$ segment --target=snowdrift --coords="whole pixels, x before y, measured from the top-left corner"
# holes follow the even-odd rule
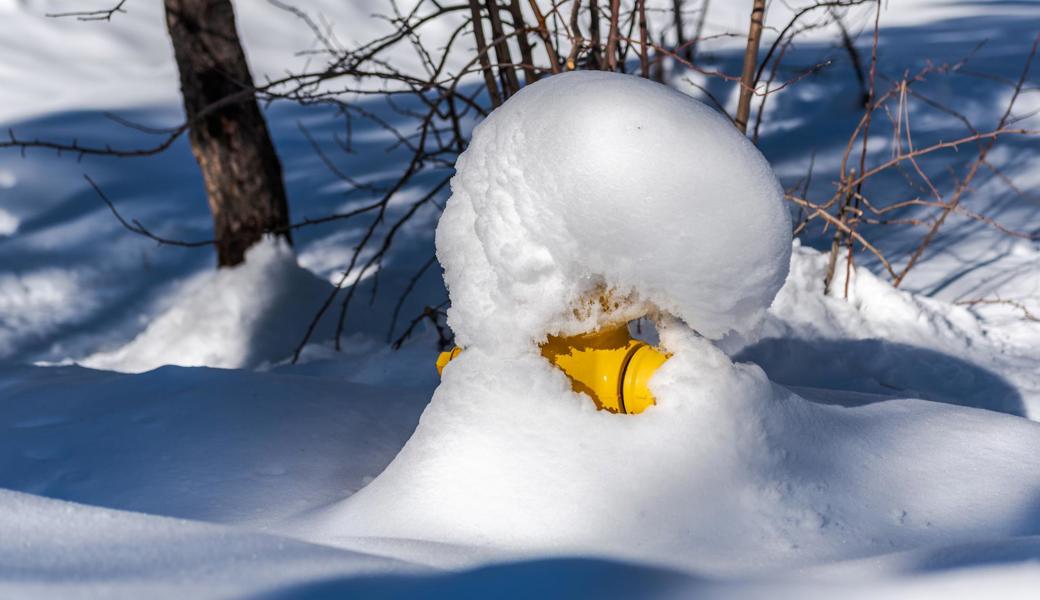
[[[163,365],[204,366],[227,368],[251,368],[290,356],[314,314],[332,288],[330,284],[298,265],[292,249],[282,241],[272,238],[257,244],[248,251],[246,261],[237,267],[205,274],[183,288],[167,310],[156,318],[132,341],[117,349],[93,354],[79,362],[88,367],[126,372],[143,372]],[[329,338],[332,331],[332,317],[326,315],[312,339],[318,341]]]
[[[757,366],[733,363],[719,349],[685,331],[665,330],[665,343],[676,352],[653,382],[659,405],[634,418],[596,412],[587,398],[575,396],[562,376],[538,356],[505,362],[478,351],[464,353],[449,369],[411,440],[381,476],[352,497],[314,520],[322,524],[306,533],[327,540],[349,536],[412,538],[503,548],[523,554],[577,554],[645,560],[715,573],[762,571],[938,544],[1040,533],[1036,508],[1040,479],[1034,460],[1040,450],[1040,425],[1008,415],[917,400],[896,400],[855,408],[813,404],[771,383]]]
[[[447,369],[412,438],[381,476],[351,498],[299,520],[298,533],[335,544],[356,537],[449,542],[513,556],[580,555],[643,561],[716,575],[762,573],[919,547],[1038,533],[1040,424],[1000,413],[912,399],[819,404],[772,383],[759,366],[734,362],[722,349],[739,350],[757,325],[789,271],[789,223],[770,168],[752,146],[709,110],[656,84],[618,75],[582,73],[549,78],[514,96],[480,126],[461,161],[436,242],[452,301],[450,322],[466,349]],[[545,334],[582,332],[654,309],[662,346],[673,355],[649,382],[658,404],[636,417],[597,412],[589,398],[572,391],[566,377],[537,353]],[[920,325],[912,329],[958,337],[954,325],[909,296],[865,276],[848,310],[875,309]],[[796,265],[765,332],[783,330],[785,310],[804,320],[836,317],[832,299],[798,305],[802,292],[825,297],[816,287],[822,255],[797,247]],[[582,312],[580,300],[602,289],[623,301],[616,310]],[[709,340],[729,333],[719,346]]]

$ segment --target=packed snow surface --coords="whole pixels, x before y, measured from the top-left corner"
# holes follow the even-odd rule
[[[631,320],[654,308],[678,317],[706,337],[717,338],[731,331],[746,331],[760,319],[787,275],[790,253],[790,222],[779,185],[766,159],[723,116],[685,94],[638,77],[602,72],[572,72],[544,79],[519,91],[478,126],[467,150],[458,160],[450,198],[437,228],[437,250],[452,302],[448,321],[462,347],[521,347],[555,333],[573,334],[603,326],[605,320]],[[586,301],[599,296],[602,289],[622,304],[616,308]]]
[[[364,220],[297,230],[295,251],[264,244],[239,268],[213,274],[211,253],[162,246],[124,231],[81,178],[89,172],[126,214],[177,240],[212,236],[198,169],[184,139],[162,155],[130,162],[36,152],[0,156],[0,504],[0,598],[205,598],[452,597],[637,597],[810,598],[1035,597],[1040,583],[1040,441],[1040,324],[1022,315],[1038,314],[1040,246],[955,214],[899,290],[858,264],[827,293],[821,288],[828,256],[795,244],[787,279],[755,336],[714,337],[710,325],[752,326],[728,304],[696,305],[688,281],[705,255],[659,257],[653,250],[678,245],[676,222],[715,223],[704,185],[684,191],[691,210],[673,212],[648,235],[643,204],[665,211],[676,198],[662,181],[644,182],[657,193],[622,199],[628,181],[677,163],[689,140],[611,161],[644,134],[622,128],[674,120],[660,89],[621,82],[610,127],[590,132],[589,148],[568,148],[565,137],[588,122],[555,117],[578,102],[543,92],[572,75],[549,79],[510,101],[481,131],[485,152],[467,154],[471,184],[457,177],[449,279],[485,278],[453,287],[453,323],[467,347],[435,393],[435,331],[419,326],[400,352],[385,344],[390,311],[415,270],[431,256],[435,205],[401,230],[393,253],[363,285],[346,322],[343,353],[313,343],[296,366],[282,363],[367,227]],[[179,123],[176,74],[158,3],[131,3],[109,23],[47,19],[43,13],[84,9],[71,0],[0,0],[5,26],[1,118],[22,136],[139,146],[144,133],[113,125],[92,109],[111,108],[150,126]],[[1036,3],[906,1],[883,9],[879,79],[898,77],[908,66],[961,61],[995,81],[956,76],[913,85],[982,124],[998,118],[1033,37]],[[855,74],[833,30],[811,30],[789,49],[785,66],[830,64],[769,98],[758,145],[786,186],[795,184],[816,164],[809,192],[828,193],[849,132],[862,115]],[[652,385],[661,403],[636,418],[600,413],[533,349],[545,331],[581,329],[661,303],[660,339],[674,354]],[[343,125],[314,107],[274,106],[266,113],[283,162],[295,219],[349,210],[366,201],[326,169],[297,126],[302,123],[330,149]],[[1036,232],[1036,138],[1023,138],[988,155],[1024,194],[1010,194],[998,177],[980,174],[965,205],[1014,229]],[[242,34],[257,79],[311,60],[312,31],[271,2],[237,2]],[[376,127],[356,122],[356,153],[331,155],[341,171],[378,185],[390,183],[408,161]],[[297,4],[353,41],[376,37],[385,2],[316,0]],[[576,296],[612,286],[622,309],[608,316],[583,303],[577,316],[547,299],[562,290]],[[392,339],[425,304],[444,300],[435,263],[403,306]],[[691,72],[665,70],[673,84],[707,99],[687,78],[732,108],[736,86]],[[746,32],[747,6],[712,2],[705,33]],[[909,101],[917,130],[948,140],[964,135],[961,121],[927,118]],[[705,161],[720,169],[720,136],[709,135],[694,158],[666,174],[676,181]],[[919,236],[882,229],[872,240],[892,258],[904,257]],[[710,233],[737,258],[762,240],[712,227]],[[738,74],[744,49],[711,51],[711,68]],[[1035,125],[1035,68],[1014,112]],[[353,103],[407,129],[415,123],[366,97]],[[389,210],[400,211],[436,183],[433,177],[414,181]],[[513,115],[520,133],[493,124],[531,97],[542,114]],[[465,18],[463,12],[422,37],[433,48]],[[133,372],[175,363],[224,368],[166,366],[140,375],[67,366],[32,366],[38,360]],[[795,8],[772,3],[765,26],[782,28]],[[869,52],[869,27],[850,17],[851,31],[864,58]],[[903,197],[905,185],[881,180],[871,194]],[[883,118],[870,156],[888,156]],[[681,97],[679,114],[714,132]],[[630,227],[631,238],[606,240],[606,227]],[[637,274],[627,262],[636,254],[651,271]],[[663,260],[672,260],[674,287],[663,279]],[[422,62],[409,48],[392,61]],[[976,298],[1018,302],[956,305]],[[522,221],[516,237],[493,237]],[[631,101],[648,106],[635,122]],[[612,207],[593,212],[580,199]],[[577,273],[573,287],[559,273]]]

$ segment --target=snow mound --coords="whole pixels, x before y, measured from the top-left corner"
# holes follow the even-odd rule
[[[546,333],[572,334],[590,330],[611,320],[628,320],[655,309],[677,316],[704,336],[718,338],[732,330],[746,331],[756,324],[785,280],[790,256],[790,219],[782,200],[782,191],[766,159],[724,117],[686,95],[638,77],[599,72],[573,72],[547,78],[518,92],[477,127],[469,147],[459,159],[449,200],[436,232],[437,251],[452,301],[448,320],[461,346],[492,348],[523,347],[543,339]],[[587,306],[603,289],[622,302],[616,307]]]
[[[1040,338],[1040,324],[1017,317],[1012,327],[1020,340],[1033,340],[1028,346],[1010,343],[1001,334],[1007,326],[990,327],[965,307],[895,288],[887,281],[859,265],[849,272],[848,299],[844,298],[846,269],[840,267],[830,295],[823,291],[828,255],[795,242],[788,280],[777,295],[758,334],[761,340],[748,347],[737,335],[725,340],[730,355],[762,365],[773,381],[799,388],[798,393],[815,398],[806,387],[825,388],[828,396],[839,390],[919,397],[999,411],[1040,420],[1040,378],[1033,349]]]
[[[246,368],[281,359],[291,354],[325,295],[331,290],[330,284],[298,265],[292,249],[281,240],[267,239],[251,248],[243,265],[210,273],[186,285],[169,308],[148,325],[146,329],[125,346],[112,351],[96,353],[78,362],[88,367],[126,372],[142,372],[164,365]],[[330,334],[331,319],[326,318],[312,340],[321,340]]]
[[[107,509],[51,499],[0,489],[0,531],[0,596],[6,599],[79,598],[162,599],[250,597],[302,597],[282,590],[336,577],[398,573],[422,573],[425,569],[396,560],[312,545],[267,534],[191,521]]]
[[[598,412],[587,398],[573,392],[565,376],[535,352],[506,353],[476,342],[451,363],[411,439],[381,476],[349,499],[301,519],[296,526],[304,536],[336,544],[360,537],[432,541],[494,549],[506,557],[578,554],[670,565],[714,576],[754,573],[775,574],[790,569],[917,548],[946,546],[1040,533],[1040,520],[1035,509],[1040,482],[1031,457],[1040,449],[1040,425],[1008,414],[917,399],[902,399],[865,389],[864,402],[810,401],[770,381],[760,366],[733,362],[723,350],[676,318],[662,317],[657,323],[662,345],[673,354],[650,382],[658,405],[634,418]],[[854,270],[849,301],[825,295],[819,285],[826,256],[796,244],[790,275],[766,321],[766,334],[844,338],[885,334],[929,337],[951,351],[980,332],[968,329],[965,310],[899,291],[865,271]],[[980,394],[1002,392],[1008,385],[998,384],[978,387]],[[457,274],[463,287],[470,285],[469,275],[489,272],[477,269]],[[917,352],[913,356],[933,361],[946,355]],[[564,317],[555,322],[578,327],[580,319]],[[516,319],[524,318],[523,303],[517,303]],[[740,342],[734,335],[721,347]],[[803,361],[820,359],[802,352]],[[988,402],[999,409],[1001,397]]]
[[[437,230],[437,246],[453,302],[449,320],[465,351],[449,365],[412,438],[380,476],[349,499],[300,518],[297,529],[306,537],[338,544],[357,537],[436,541],[524,555],[577,554],[673,565],[711,575],[763,573],[926,546],[1040,533],[1036,504],[1040,482],[1033,458],[1040,449],[1040,424],[1005,414],[921,400],[886,398],[849,407],[810,401],[770,381],[760,366],[733,362],[724,351],[760,320],[788,274],[791,249],[789,223],[776,181],[762,156],[726,122],[698,103],[650,82],[612,74],[578,73],[550,78],[519,93],[482,123],[459,164],[451,198]],[[649,383],[658,404],[636,417],[598,411],[532,345],[549,333],[574,333],[598,327],[606,320],[631,318],[656,307],[661,345],[672,354]],[[939,313],[877,279],[860,278],[853,305],[867,319],[926,322],[916,330],[955,331]],[[814,288],[820,254],[799,250],[785,300]],[[628,302],[582,310],[602,290]],[[789,303],[770,316],[769,331],[779,331]],[[803,312],[828,314],[829,298]]]
[[[925,546],[1040,533],[1035,507],[1040,481],[1034,458],[1040,449],[1040,424],[1004,414],[919,400],[894,400],[853,408],[812,403],[770,382],[756,365],[734,363],[711,343],[675,323],[662,328],[662,342],[675,352],[652,382],[658,405],[634,418],[596,411],[590,401],[571,392],[564,375],[535,354],[504,358],[469,348],[448,369],[414,435],[387,470],[357,494],[300,525],[306,536],[331,542],[352,536],[416,539],[495,547],[523,555],[576,554],[651,561],[717,575],[778,570]]]

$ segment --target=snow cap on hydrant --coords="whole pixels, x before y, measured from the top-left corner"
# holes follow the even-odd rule
[[[540,80],[509,99],[476,128],[470,145],[457,162],[451,195],[437,229],[436,245],[452,304],[447,317],[461,347],[511,354],[541,346],[543,355],[559,356],[569,337],[616,330],[620,325],[649,313],[673,315],[704,336],[715,340],[731,332],[746,332],[756,326],[786,277],[790,258],[790,221],[779,184],[763,156],[727,119],[685,94],[641,78],[605,72],[571,72]]]

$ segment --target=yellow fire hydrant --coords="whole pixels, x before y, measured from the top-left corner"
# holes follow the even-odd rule
[[[647,385],[651,376],[669,357],[650,345],[630,337],[626,323],[589,333],[566,337],[550,336],[541,347],[541,354],[567,375],[575,391],[588,394],[600,409],[614,413],[631,414],[639,413],[656,403]],[[445,366],[462,352],[461,348],[456,347],[440,354],[437,361],[438,374],[442,373]]]

